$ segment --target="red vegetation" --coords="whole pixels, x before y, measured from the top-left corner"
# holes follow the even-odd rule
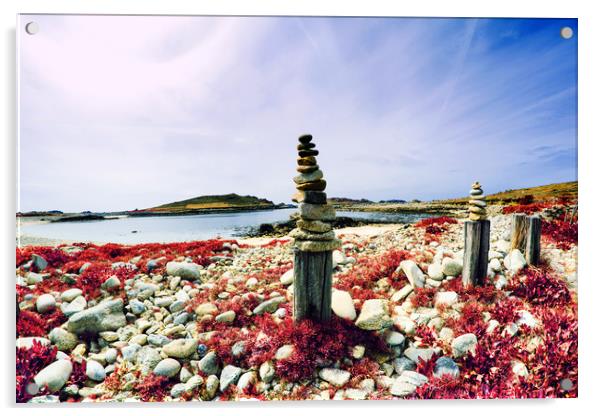
[[[416,227],[425,229],[426,234],[437,235],[447,231],[447,225],[452,224],[456,224],[457,220],[453,218],[445,216],[440,217],[425,218],[419,221],[415,224]]]
[[[523,299],[533,305],[540,305],[550,307],[565,306],[571,302],[571,294],[565,283],[555,276],[554,276],[547,270],[539,268],[527,268],[513,280],[507,289],[511,290],[513,296]]]
[[[410,253],[403,250],[391,250],[380,256],[368,257],[359,258],[350,271],[337,275],[338,280],[333,287],[340,290],[344,290],[350,292],[352,299],[360,299],[360,308],[365,300],[382,297],[383,295],[374,290],[376,282],[381,279],[386,278],[391,286],[396,289],[399,289],[407,283],[407,278],[401,273],[395,273],[401,261],[411,258]]]
[[[539,212],[543,211],[544,209],[549,208],[554,205],[550,203],[528,203],[530,204],[525,204],[511,205],[503,207],[502,212],[505,215],[517,213],[523,213],[529,215]]]
[[[334,317],[327,323],[317,323],[310,321],[304,321],[295,324],[291,318],[287,317],[280,322],[276,322],[270,314],[254,317],[254,323],[246,334],[239,328],[229,328],[222,331],[207,342],[208,347],[215,350],[222,361],[226,364],[237,364],[248,367],[257,366],[266,361],[272,359],[277,349],[286,344],[291,344],[295,347],[293,353],[288,359],[276,361],[275,368],[277,376],[287,381],[299,381],[311,378],[320,362],[334,362],[348,355],[353,346],[361,344],[374,351],[387,351],[387,347],[382,338],[371,332],[364,331],[356,327],[353,323]],[[245,351],[240,357],[233,357],[231,353],[232,344],[242,340],[246,343]]]
[[[56,309],[53,313],[41,315],[36,312],[26,310],[20,311],[17,321],[16,326],[17,337],[26,337],[30,336],[45,337],[50,330],[64,323],[67,319],[59,309]]]
[[[553,243],[559,248],[563,250],[567,250],[571,248],[571,246],[577,244],[578,240],[578,223],[560,220],[544,221],[542,223],[542,237]]]
[[[434,297],[437,292],[437,288],[429,288],[423,287],[425,288],[416,287],[410,299],[411,303],[415,308],[422,307],[432,307],[434,301]]]
[[[168,378],[164,376],[160,376],[153,374],[149,374],[138,383],[133,389],[139,394],[141,401],[146,402],[158,402],[163,401],[169,391],[169,385],[170,383]]]
[[[34,381],[33,379],[36,374],[55,360],[57,351],[56,347],[43,345],[34,339],[32,348],[16,348],[16,401],[19,403],[27,402],[33,396],[27,392],[27,386]]]
[[[72,372],[68,384],[74,384],[80,387],[84,385],[88,378],[86,374],[86,362],[87,361],[83,360],[79,362],[75,360],[72,360],[72,366],[73,364]]]

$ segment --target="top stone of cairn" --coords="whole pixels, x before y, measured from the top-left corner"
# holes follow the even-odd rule
[[[478,181],[473,184],[470,193],[469,202],[469,221],[481,221],[487,219],[486,205],[485,196],[481,187],[480,183]]]
[[[333,250],[339,247],[341,243],[335,236],[331,223],[335,218],[335,210],[327,201],[327,196],[325,192],[326,182],[323,178],[323,173],[317,164],[316,156],[320,153],[315,148],[312,136],[307,134],[299,137],[297,167],[298,175],[293,178],[297,191],[292,197],[293,201],[299,203],[297,227],[288,235],[295,239],[295,247],[303,251],[319,252]]]

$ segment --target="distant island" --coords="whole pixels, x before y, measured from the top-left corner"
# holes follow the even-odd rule
[[[234,193],[221,195],[205,195],[165,204],[150,208],[141,210],[128,211],[126,215],[135,216],[172,215],[186,215],[199,214],[213,212],[233,212],[276,209],[295,207],[286,203],[276,204],[267,199],[249,195],[242,196]]]

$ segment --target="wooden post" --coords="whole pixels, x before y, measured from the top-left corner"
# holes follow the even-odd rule
[[[538,216],[532,216],[528,218],[528,229],[526,241],[525,256],[528,265],[538,265],[540,258],[540,250],[541,228],[541,218]]]
[[[317,321],[328,321],[331,317],[332,259],[332,251],[312,252],[302,251],[296,248],[294,250],[294,317],[295,321],[299,321],[303,319],[311,319]]]
[[[517,249],[524,253],[526,248],[526,240],[528,229],[528,222],[526,214],[514,214],[512,217],[512,224],[511,243],[510,250]]]
[[[464,227],[464,242],[465,240],[462,280],[465,287],[476,285],[483,285],[486,281],[488,266],[489,238],[490,236],[490,220],[481,220],[479,221],[466,221]]]

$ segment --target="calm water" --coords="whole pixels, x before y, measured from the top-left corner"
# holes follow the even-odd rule
[[[152,242],[175,242],[208,239],[220,236],[225,237],[239,236],[263,223],[270,223],[288,220],[290,215],[297,210],[295,208],[277,210],[179,216],[149,217],[130,217],[112,220],[80,222],[47,223],[43,224],[29,225],[22,227],[22,233],[36,237],[64,240],[125,243],[126,244]],[[411,223],[428,216],[419,214],[403,214],[381,213],[338,211],[336,215],[362,219],[368,219],[404,223]]]

